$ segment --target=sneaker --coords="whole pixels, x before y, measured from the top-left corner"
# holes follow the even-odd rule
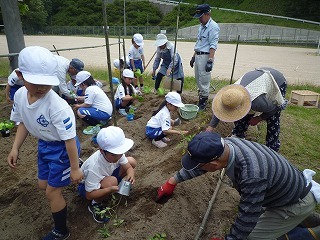
[[[167,144],[161,140],[157,141],[154,139],[152,140],[152,144],[159,148],[163,148],[167,146]]]
[[[178,118],[174,120],[174,124],[172,125],[177,126],[181,125],[181,120],[182,119]]]
[[[118,111],[120,115],[125,116],[127,116],[127,113],[125,109],[119,109]]]
[[[99,223],[104,223],[108,222],[110,218],[106,217],[105,214],[105,209],[101,204],[95,203],[94,204],[90,204],[88,205],[88,209],[92,214],[95,221]]]
[[[84,134],[89,135],[93,135],[98,134],[98,133],[100,130],[100,126],[99,124],[95,126],[89,126],[85,129],[83,131]]]
[[[171,139],[166,137],[162,138],[161,141],[164,141],[162,142],[167,143],[171,141]]]
[[[41,239],[44,240],[64,240],[69,238],[70,234],[69,230],[68,229],[67,233],[63,234],[59,233],[57,230],[53,229],[52,231],[47,234],[44,238]]]

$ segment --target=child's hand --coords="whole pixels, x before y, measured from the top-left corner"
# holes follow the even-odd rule
[[[131,184],[134,184],[135,180],[134,175],[129,174],[126,176],[126,180],[131,182]]]
[[[73,184],[78,184],[83,178],[83,173],[81,169],[79,168],[75,170],[72,170],[71,168],[70,177]]]
[[[16,169],[16,167],[18,159],[18,151],[13,149],[12,149],[7,158],[7,162],[10,168],[15,169]]]

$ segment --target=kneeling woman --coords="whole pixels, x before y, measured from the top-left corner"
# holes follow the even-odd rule
[[[92,126],[98,125],[102,121],[108,121],[112,114],[112,104],[108,97],[102,89],[98,86],[97,86],[95,81],[91,75],[89,71],[80,71],[76,76],[76,81],[75,87],[78,86],[83,90],[84,94],[84,98],[83,103],[74,105],[74,109],[77,110],[77,114],[83,121]]]

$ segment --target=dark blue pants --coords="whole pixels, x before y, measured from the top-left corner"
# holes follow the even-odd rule
[[[280,147],[280,142],[279,138],[280,132],[280,117],[282,109],[279,107],[278,111],[273,115],[266,119],[267,124],[266,145],[267,146],[272,149],[276,151],[278,151]],[[232,134],[238,136],[236,137],[245,138],[245,133],[249,127],[249,123],[250,119],[255,115],[251,114],[248,114],[243,118],[235,122],[235,126],[233,130],[232,129]],[[281,93],[283,97],[285,97],[287,86],[286,82],[279,87]]]

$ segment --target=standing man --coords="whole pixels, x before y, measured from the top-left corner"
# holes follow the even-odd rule
[[[211,17],[211,7],[207,4],[201,4],[196,9],[196,13],[193,18],[199,18],[200,24],[201,22],[198,32],[197,41],[194,48],[194,54],[190,61],[190,65],[193,69],[193,65],[194,67],[196,80],[199,91],[199,101],[198,105],[201,110],[205,109],[208,100],[212,68],[213,68],[215,52],[216,52],[218,42],[220,29],[218,25]]]

